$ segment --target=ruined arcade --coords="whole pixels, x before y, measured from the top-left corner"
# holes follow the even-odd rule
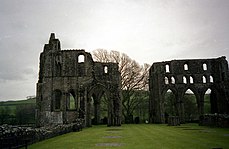
[[[196,98],[198,111],[199,116],[204,114],[204,96],[207,90],[211,89],[210,101],[211,107],[211,113],[225,114],[229,114],[229,76],[228,63],[225,57],[221,57],[213,59],[198,59],[176,60],[155,63],[151,66],[149,74],[150,98],[150,123],[165,123],[165,93],[169,90],[171,90],[175,96],[175,101],[173,101],[176,111],[176,116],[179,116],[181,122],[185,122],[184,113],[184,99],[183,99],[185,92],[189,89],[193,92]]]
[[[120,84],[121,78],[118,69],[118,64],[114,63],[106,63],[94,62],[90,53],[86,52],[83,50],[61,50],[60,41],[55,38],[55,34],[52,32],[48,44],[45,44],[43,52],[40,55],[40,60],[39,79],[37,84],[36,115],[36,122],[37,126],[64,124],[72,123],[79,119],[83,120],[85,126],[92,126],[92,114],[94,117],[94,124],[101,124],[100,109],[102,95],[107,97],[107,126],[121,126],[121,105]],[[71,102],[73,102],[74,106],[71,106]],[[74,101],[70,101],[72,97]]]

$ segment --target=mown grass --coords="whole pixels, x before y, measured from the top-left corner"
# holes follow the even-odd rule
[[[218,148],[229,149],[229,129],[218,128],[214,128],[199,126],[196,124],[185,124],[179,127],[171,126],[156,124],[142,124],[138,125],[123,125],[119,127],[94,126],[90,128],[86,128],[80,132],[74,132],[70,133],[46,140],[39,142],[28,147],[34,149],[38,148],[47,149],[53,148],[58,149],[93,149],[104,148],[137,149],[196,149],[205,149]],[[122,145],[120,146],[104,146],[110,143],[116,143],[116,145]],[[118,138],[111,138],[115,136]]]

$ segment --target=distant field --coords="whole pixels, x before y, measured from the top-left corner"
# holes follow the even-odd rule
[[[3,108],[7,107],[7,109],[8,107],[10,112],[9,114],[15,115],[16,106],[24,105],[29,104],[34,104],[34,106],[36,102],[35,98],[31,98],[31,99],[20,100],[14,101],[1,101],[0,104],[0,109]]]
[[[108,148],[127,149],[207,149],[218,148],[229,149],[229,129],[214,128],[199,126],[196,124],[185,124],[177,127],[157,124],[141,124],[137,125],[132,124],[128,125],[124,125],[119,127],[94,126],[90,128],[86,128],[80,132],[74,132],[63,135],[40,142],[29,146],[30,149],[51,149],[49,148],[61,149],[65,148],[70,149],[96,149],[103,148],[110,149]]]
[[[10,101],[4,101],[0,102],[0,106],[9,106],[23,104],[35,104],[36,100],[35,102],[35,98],[31,98],[31,99],[20,100]]]

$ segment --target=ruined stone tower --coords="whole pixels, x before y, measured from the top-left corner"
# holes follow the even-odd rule
[[[225,57],[220,57],[215,59],[202,59],[180,60],[175,60],[155,63],[151,66],[150,71],[149,85],[150,87],[150,123],[165,123],[165,94],[168,90],[172,91],[176,98],[173,102],[177,112],[176,115],[180,117],[181,122],[184,122],[184,99],[183,99],[185,92],[189,89],[194,93],[197,101],[198,111],[199,115],[204,115],[204,98],[205,92],[209,89],[211,89],[210,101],[211,107],[211,113],[229,114],[229,75],[228,64]]]
[[[55,38],[55,34],[52,32],[48,44],[45,44],[43,52],[40,55],[40,62],[39,79],[37,84],[36,115],[36,122],[37,126],[53,125],[58,124],[65,124],[74,122],[77,119],[83,119],[85,126],[91,126],[91,117],[93,111],[95,124],[99,124],[101,119],[100,114],[100,105],[102,96],[107,96],[107,126],[117,126],[121,125],[121,107],[120,84],[121,78],[118,69],[118,64],[114,63],[106,63],[94,62],[90,53],[86,52],[83,50],[61,50],[60,41]],[[72,97],[74,102],[73,109],[69,104]]]

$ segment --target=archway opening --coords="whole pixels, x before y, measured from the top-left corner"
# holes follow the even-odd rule
[[[107,125],[108,123],[108,99],[105,93],[103,93],[102,97],[100,99],[100,105],[101,109],[99,110],[101,110],[100,117],[100,124],[102,124]]]
[[[71,90],[70,92],[69,90],[69,95],[68,95],[66,103],[68,104],[66,104],[67,106],[67,110],[76,110],[77,109],[77,105],[76,102],[77,104],[76,97],[76,96],[73,90]]]
[[[131,119],[133,123],[137,124],[142,123],[147,123],[149,116],[148,114],[149,110],[149,100],[148,91],[141,90],[137,91],[137,89],[134,94],[130,103],[135,103],[131,105],[132,107],[129,106],[130,108],[128,109],[133,109],[133,114],[132,119]],[[128,106],[128,105],[127,103],[125,106]],[[129,123],[131,122],[130,120]]]
[[[168,89],[164,96],[164,108],[165,114],[164,112],[165,116],[165,123],[168,123],[168,117],[171,116],[177,116],[177,113],[176,100],[175,94],[169,89]]]
[[[191,89],[187,89],[185,93],[183,98],[184,108],[184,113],[185,121],[188,122],[197,122],[199,118],[198,112],[198,108],[196,96],[195,95]]]
[[[207,114],[211,113],[211,102],[210,101],[211,89],[209,89],[205,92],[204,99],[204,114]]]
[[[209,88],[210,89],[206,90],[204,97],[204,114],[208,114],[210,113],[215,114],[213,113],[218,113],[218,107],[217,100],[218,102],[217,97],[216,91]]]
[[[92,94],[90,101],[90,105],[89,110],[90,108],[90,114],[89,118],[91,122],[92,125],[99,125],[104,124],[104,125],[108,124],[108,99],[104,90],[100,91],[102,90],[98,91],[100,90],[96,91]]]

